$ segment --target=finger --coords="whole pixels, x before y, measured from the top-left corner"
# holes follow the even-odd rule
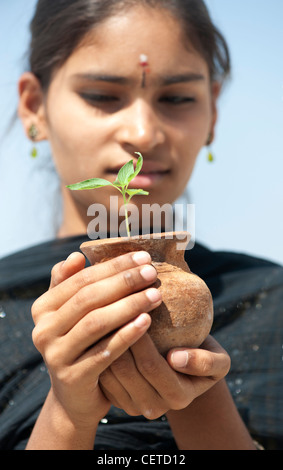
[[[111,277],[86,286],[79,291],[56,312],[53,316],[54,327],[57,331],[57,335],[64,335],[70,330],[84,317],[88,314],[106,306],[128,297],[134,293],[142,291],[150,286],[157,278],[157,273],[154,267],[149,265],[128,270]],[[154,288],[154,291],[150,290],[149,294],[154,293],[154,302],[160,302],[161,296],[158,290]],[[148,311],[150,299],[147,298],[146,309],[138,310],[137,314]],[[99,323],[102,319],[94,313]],[[122,308],[129,308],[127,301]],[[136,298],[134,297],[130,302],[134,302]],[[137,304],[139,308],[141,304]]]
[[[120,382],[113,373],[110,365],[105,371],[100,374],[99,381],[99,385],[105,396],[115,407],[120,408],[126,411],[126,413],[132,416],[136,416],[141,414],[140,409],[137,408],[133,402],[132,398],[124,386]],[[128,349],[127,351],[118,358],[114,363],[121,360],[124,363],[124,356],[131,353]],[[132,370],[128,369],[128,375],[132,375]],[[133,378],[134,382],[135,380],[134,376]]]
[[[73,252],[66,260],[59,263],[54,266],[51,272],[51,278],[50,285],[49,289],[52,289],[64,281],[80,271],[85,267],[85,258],[83,254],[78,252]]]
[[[227,353],[219,344],[216,340],[209,336],[200,349],[176,348],[168,353],[167,358],[168,362],[175,370],[192,376],[203,377],[207,377],[213,380],[218,380],[226,375],[230,368],[230,359]]]
[[[146,252],[139,252],[135,253],[131,253],[124,255],[118,257],[106,262],[91,266],[78,273],[71,279],[65,282],[63,294],[60,289],[59,296],[59,305],[61,306],[63,302],[65,302],[71,298],[82,289],[114,276],[118,276],[125,272],[140,266],[149,265],[151,262],[151,256]],[[57,308],[55,304],[53,308]],[[130,283],[130,276],[129,278],[128,277]],[[56,296],[57,292],[54,293]]]
[[[151,256],[146,252],[131,252],[113,259],[109,261],[88,267],[76,273],[76,274],[53,288],[51,297],[49,291],[42,295],[36,302],[34,311],[39,315],[47,311],[56,310],[59,308],[77,293],[82,288],[86,286],[97,282],[138,266],[147,265],[151,264]]]
[[[64,355],[69,358],[70,363],[75,361],[83,352],[94,344],[100,341],[104,337],[126,324],[132,321],[142,313],[146,313],[157,307],[162,302],[159,291],[155,289],[148,289],[134,294],[106,307],[92,311],[88,314],[80,321],[64,336],[62,336],[62,344],[64,341]],[[54,322],[51,322],[51,330]],[[48,333],[52,337],[52,331]]]
[[[151,385],[168,406],[170,409],[174,408],[178,409],[186,407],[190,398],[190,394],[188,392],[187,377],[183,377],[172,369],[164,357],[160,355],[149,335],[146,334],[130,348],[133,355],[137,367],[140,373]]]
[[[127,350],[124,354],[111,364],[105,377],[103,383],[108,393],[107,396],[113,395],[116,403],[130,415],[135,415],[139,414],[144,416],[149,419],[156,419],[168,410],[165,406],[163,400],[154,388],[141,374],[137,368],[131,350]]]
[[[76,366],[80,368],[83,366],[85,371],[93,370],[97,376],[98,376],[110,366],[112,362],[122,355],[126,351],[141,337],[143,336],[148,329],[151,323],[150,315],[145,313],[140,315],[131,322],[124,326],[114,333],[106,338],[103,339],[83,354],[75,363]]]

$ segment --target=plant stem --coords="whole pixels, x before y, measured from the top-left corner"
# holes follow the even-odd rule
[[[130,233],[128,218],[128,216],[127,201],[126,196],[124,192],[122,193],[123,195],[124,204],[125,212],[125,219],[126,225],[127,235],[130,239],[131,234]]]

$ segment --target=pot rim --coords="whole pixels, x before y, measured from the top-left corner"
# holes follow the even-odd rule
[[[175,240],[184,241],[185,238],[187,238],[187,243],[189,243],[191,236],[190,232],[184,231],[171,231],[173,232],[150,233],[128,237],[117,237],[101,239],[91,240],[83,243],[81,246],[85,247],[95,245],[113,244],[120,243],[125,243],[135,241],[144,240],[142,241],[151,240]]]

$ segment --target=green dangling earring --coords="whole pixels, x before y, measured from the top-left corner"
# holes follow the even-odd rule
[[[214,157],[211,151],[209,150],[207,157],[208,161],[208,162],[213,163],[214,161]]]
[[[33,123],[29,129],[29,135],[30,139],[34,142],[38,136],[38,130],[34,124]],[[34,145],[30,153],[31,158],[35,159],[36,157],[37,159],[38,153],[37,149]]]
[[[211,150],[210,146],[212,142],[213,138],[212,133],[210,133],[208,137],[208,139],[206,145],[208,146],[208,150],[207,159],[209,163],[213,163],[215,160],[214,156]]]
[[[31,150],[30,154],[31,158],[35,158],[33,159],[37,158],[38,154],[38,152],[36,148],[37,147],[33,147]]]

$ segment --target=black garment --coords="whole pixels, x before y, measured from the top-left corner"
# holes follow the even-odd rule
[[[232,365],[227,381],[239,410],[252,435],[270,449],[283,449],[283,322],[282,318],[283,304],[283,268],[273,263],[244,255],[221,252],[213,252],[198,244],[191,251],[187,251],[185,257],[192,271],[204,279],[210,288],[214,298],[215,316],[213,335],[231,355]],[[76,237],[43,244],[7,257],[0,261],[0,449],[24,449],[50,386],[48,373],[40,355],[34,347],[31,338],[33,324],[30,313],[31,306],[35,299],[48,289],[51,269],[57,262],[65,259],[72,251],[77,251],[84,238]],[[174,451],[176,447],[170,428],[165,418],[149,421],[142,417],[134,418],[113,407],[98,428],[95,449],[105,450],[114,449],[130,450],[135,449]]]

